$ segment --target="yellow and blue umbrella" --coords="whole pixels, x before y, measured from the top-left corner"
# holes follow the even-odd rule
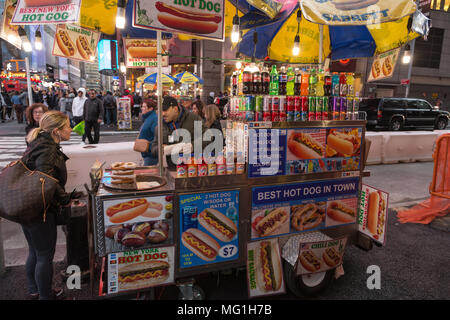
[[[146,74],[137,78],[137,81],[140,82],[155,84],[157,83],[157,73],[153,73],[149,74]],[[161,76],[162,76],[161,79],[163,84],[173,84],[178,82],[177,79],[168,74],[162,73]]]
[[[197,83],[203,84],[204,81],[201,78],[194,74],[188,71],[184,71],[175,75],[175,77],[179,83],[194,83],[199,82]]]
[[[319,63],[319,47],[320,31],[318,21],[312,21],[302,18],[299,28],[297,21],[297,12],[300,7],[298,0],[286,0],[281,10],[274,19],[270,19],[259,10],[251,6],[244,0],[237,0],[238,9],[244,13],[240,25],[249,30],[243,36],[237,51],[247,56],[262,59],[268,58],[274,60],[292,63]],[[334,60],[365,57],[371,57],[375,55],[401,46],[420,35],[408,30],[409,13],[416,7],[412,5],[410,9],[395,17],[391,17],[384,22],[369,24],[369,21],[352,21],[351,18],[343,25],[342,21],[344,16],[332,17],[328,25],[323,25],[323,40],[322,61],[329,56]],[[292,56],[292,49],[298,28],[300,40],[300,56]],[[302,5],[305,10],[305,3],[312,1],[302,0]],[[255,47],[254,36],[255,31],[257,35],[257,42]],[[334,23],[333,19],[341,19],[340,23]],[[398,0],[402,2],[413,2],[413,0]],[[378,0],[383,3],[388,0]],[[307,17],[311,19],[312,13]],[[354,17],[347,11],[350,17]]]

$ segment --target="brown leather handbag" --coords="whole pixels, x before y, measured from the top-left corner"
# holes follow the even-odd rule
[[[144,139],[136,139],[134,145],[133,150],[137,152],[148,152],[149,150],[150,143],[148,140]]]
[[[20,159],[11,163],[0,172],[0,217],[4,218],[11,221],[26,225],[42,222],[46,221],[46,213],[54,196],[58,184],[58,180],[46,174],[36,170],[34,171],[30,170]]]

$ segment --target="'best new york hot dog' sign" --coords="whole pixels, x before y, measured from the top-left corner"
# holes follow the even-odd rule
[[[74,22],[78,22],[79,18],[81,0],[18,0],[15,12],[11,24],[17,24],[22,25],[27,24],[32,25],[65,23]]]
[[[133,26],[146,29],[155,29],[170,32],[190,34],[207,38],[224,41],[224,11],[225,9],[224,0],[170,0],[150,1],[134,0],[133,15]]]

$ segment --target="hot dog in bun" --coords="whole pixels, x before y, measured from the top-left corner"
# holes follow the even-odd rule
[[[308,271],[312,272],[316,272],[320,270],[321,266],[321,262],[315,255],[312,251],[308,250],[306,251],[302,251],[302,252],[299,257],[299,259],[303,267]]]
[[[137,217],[143,213],[148,208],[149,204],[146,199],[134,199],[126,202],[120,203],[108,208],[106,212],[107,216],[108,216],[111,223],[122,223],[130,220]]]
[[[32,7],[51,6],[58,5],[67,4],[71,2],[71,0],[25,0],[25,6],[28,7]]]
[[[294,206],[292,209],[293,214],[292,217],[292,225],[297,231],[301,231],[311,229],[317,227],[322,222],[323,218],[322,214],[318,210],[317,206],[314,204],[309,204],[305,205]]]
[[[353,222],[355,221],[356,215],[355,210],[347,206],[343,203],[339,201],[333,201],[329,203],[327,211],[327,215],[334,220],[338,222],[347,223]]]
[[[75,46],[71,39],[70,39],[69,35],[67,31],[63,29],[59,29],[55,35],[55,36],[58,46],[63,54],[66,56],[73,56],[75,53]]]
[[[195,228],[191,228],[182,233],[182,242],[184,246],[195,254],[201,259],[207,261],[211,261],[215,260],[218,253],[220,249],[220,245],[211,237],[205,233]]]
[[[222,17],[218,15],[205,13],[195,12],[179,9],[181,8],[168,5],[160,1],[156,1],[155,6],[158,11],[157,17],[159,22],[167,27],[174,29],[181,30],[191,33],[211,34],[217,31],[219,24],[222,20]]]
[[[132,40],[127,42],[126,46],[129,56],[133,58],[155,58],[157,53],[157,50],[155,41],[151,40],[139,39],[141,40]]]
[[[384,231],[385,217],[386,207],[386,203],[382,196],[379,192],[371,192],[369,195],[369,200],[367,220],[367,227],[372,234],[376,239],[382,235]]]
[[[323,261],[330,267],[334,267],[339,264],[339,263],[341,259],[340,255],[338,254],[334,248],[329,248],[325,249],[322,255]]]
[[[141,216],[149,218],[156,218],[160,216],[163,208],[163,205],[160,203],[152,201],[150,201],[147,209]]]
[[[120,268],[118,281],[120,290],[133,290],[148,287],[154,286],[163,282],[168,279],[169,275],[169,265],[166,261],[154,260],[149,261],[131,264]]]
[[[393,69],[393,65],[392,60],[390,56],[389,56],[387,57],[386,57],[383,63],[382,67],[382,71],[384,75],[384,76],[388,76],[392,73]]]
[[[272,234],[288,220],[289,215],[284,208],[276,208],[272,210],[256,224],[255,229],[258,233],[262,237],[268,236]]]
[[[381,66],[379,60],[375,60],[375,61],[372,66],[372,75],[374,79],[378,78],[381,74]]]
[[[218,239],[224,242],[228,242],[233,239],[237,232],[237,228],[234,222],[220,212],[214,209],[209,208],[204,210],[199,214],[198,218],[198,222],[208,231]]]
[[[331,129],[327,138],[327,145],[339,153],[345,155],[352,155],[358,150],[360,146],[360,142],[357,136],[356,136],[350,132],[341,132],[334,130],[336,129]]]
[[[323,158],[323,152],[324,146],[316,140],[309,134],[301,132],[295,132],[290,135],[288,142],[288,147],[291,152],[300,159],[312,159]]]
[[[256,253],[255,265],[256,275],[256,284],[259,289],[264,292],[277,291],[281,288],[282,280],[282,271],[280,259],[276,249],[270,241],[262,241]]]
[[[79,36],[76,41],[76,46],[77,44],[78,51],[83,58],[84,59],[89,60],[92,55],[93,57],[93,52],[89,44],[89,43],[88,39],[84,36]]]

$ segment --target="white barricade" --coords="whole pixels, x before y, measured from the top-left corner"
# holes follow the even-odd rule
[[[69,193],[75,188],[79,191],[85,191],[84,184],[87,183],[90,187],[90,180],[89,175],[90,169],[96,160],[102,162],[106,162],[104,168],[109,166],[114,162],[120,161],[127,162],[134,162],[141,166],[143,163],[141,154],[133,150],[134,141],[129,142],[108,143],[93,145],[67,145],[63,146],[63,152],[70,158],[66,163],[68,173],[68,177],[65,189]],[[92,146],[96,148],[88,148]]]
[[[383,159],[382,158],[383,143],[384,143],[383,135],[377,132],[366,132],[366,136],[365,134],[366,139],[370,141],[371,143],[369,152],[366,163],[367,165],[374,164],[381,164]]]

